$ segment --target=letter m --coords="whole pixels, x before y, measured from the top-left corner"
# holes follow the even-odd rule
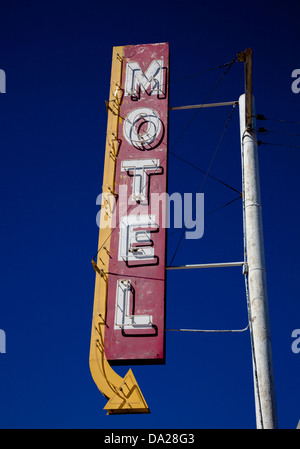
[[[166,70],[163,66],[163,60],[153,60],[145,72],[140,68],[139,64],[135,62],[131,62],[127,64],[126,70],[125,89],[125,96],[130,96],[133,101],[139,100],[141,91],[145,92],[148,95],[157,94],[158,98],[165,98],[165,90],[164,75],[164,71]]]

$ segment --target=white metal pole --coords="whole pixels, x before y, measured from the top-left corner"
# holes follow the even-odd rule
[[[251,323],[250,327],[252,348],[254,377],[255,399],[256,416],[257,428],[263,428],[268,429],[277,428],[277,418],[273,371],[270,332],[267,291],[263,235],[260,190],[256,132],[252,127],[246,126],[246,95],[242,95],[239,100],[242,160],[244,212],[249,288],[249,303]]]
[[[206,104],[190,105],[174,107],[170,107],[169,110],[178,110],[193,109],[198,108],[198,109],[214,107],[226,106],[233,105],[237,105],[238,103],[238,101],[230,101],[228,102],[223,102]]]

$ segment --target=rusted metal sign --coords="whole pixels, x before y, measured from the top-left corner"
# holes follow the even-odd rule
[[[167,150],[169,50],[167,43],[159,44],[125,46],[113,47],[113,54],[109,101],[106,102],[108,117],[103,182],[101,201],[101,210],[97,216],[100,229],[97,255],[92,261],[96,274],[90,353],[89,358],[91,373],[96,384],[108,401],[105,408],[109,414],[122,413],[149,413],[149,409],[131,369],[122,379],[109,365],[131,362],[164,362],[165,330],[165,278]]]

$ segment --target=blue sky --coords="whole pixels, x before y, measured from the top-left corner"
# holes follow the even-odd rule
[[[134,366],[133,371],[151,410],[151,415],[106,416],[102,409],[106,402],[91,378],[88,361],[95,275],[90,261],[97,250],[96,197],[101,191],[107,115],[104,101],[108,99],[112,48],[116,45],[170,42],[170,106],[202,103],[223,73],[224,68],[191,77],[186,77],[233,60],[237,52],[249,47],[253,48],[253,86],[257,112],[271,118],[299,121],[300,94],[291,92],[292,70],[300,68],[298,26],[300,8],[298,2],[244,2],[155,1],[150,4],[90,1],[11,1],[0,2],[0,68],[6,72],[7,92],[0,95],[1,207],[0,328],[6,332],[6,354],[0,354],[0,428],[255,428],[252,368],[249,332],[237,334],[199,334],[167,332],[165,366]],[[285,146],[261,145],[259,154],[267,276],[275,382],[279,428],[295,428],[300,418],[300,388],[299,381],[300,355],[292,352],[292,331],[300,328],[300,307],[298,287],[299,149]],[[167,272],[167,328],[190,328],[213,329],[242,328],[247,325],[247,311],[243,279],[240,267],[227,269],[175,272]],[[243,259],[242,204],[237,202],[206,217],[204,236],[199,240],[183,240],[172,264],[238,261]],[[201,110],[181,138],[177,139],[196,111],[170,111],[169,149],[206,171],[230,113],[230,108]],[[212,175],[241,190],[241,173],[238,108],[236,108],[210,171]],[[204,175],[169,155],[169,192],[198,192]],[[237,100],[244,90],[243,64],[234,64],[210,97],[209,102]],[[259,124],[274,132],[258,138],[264,142],[300,146],[300,137],[277,132],[300,134],[300,125],[268,120]],[[204,184],[205,214],[234,199],[236,193],[208,178]],[[172,259],[181,232],[168,236],[168,261]],[[123,376],[129,367],[114,367]]]

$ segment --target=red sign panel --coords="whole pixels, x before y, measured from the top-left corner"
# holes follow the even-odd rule
[[[131,361],[164,362],[165,330],[165,267],[166,245],[166,219],[165,215],[167,179],[167,153],[169,48],[167,43],[160,44],[123,46],[122,64],[122,98],[117,136],[119,145],[115,171],[115,202],[112,221],[116,227],[111,234],[110,246],[106,322],[104,344],[106,357],[110,362]]]

